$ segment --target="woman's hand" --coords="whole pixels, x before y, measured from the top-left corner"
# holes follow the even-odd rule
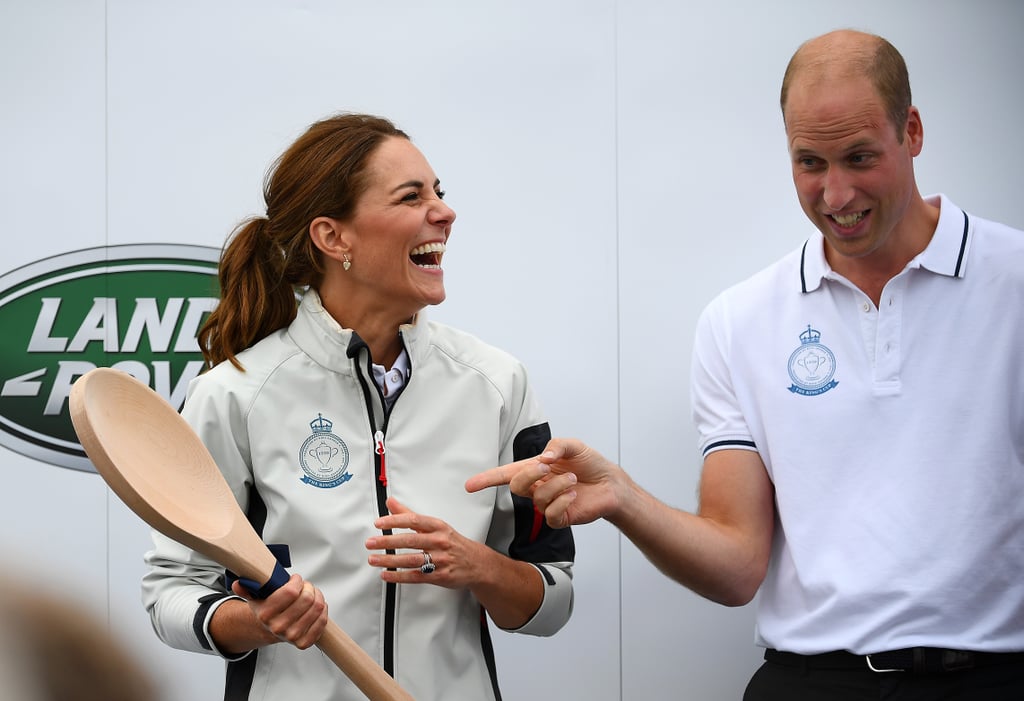
[[[239,581],[233,582],[232,589],[235,594],[245,598],[253,615],[265,632],[265,643],[288,642],[300,649],[306,649],[316,644],[328,623],[328,608],[322,592],[312,584],[296,574],[292,574],[288,582],[276,590],[267,599],[256,599]]]
[[[427,583],[454,589],[469,588],[483,577],[479,567],[487,561],[487,553],[493,552],[486,545],[464,537],[443,520],[413,512],[392,496],[387,502],[390,513],[374,521],[375,528],[392,531],[392,535],[376,535],[366,541],[366,548],[372,552],[367,559],[370,565],[382,569],[381,576],[386,582],[405,583]],[[427,553],[434,570],[428,572],[427,559]],[[386,550],[393,550],[395,554],[388,554]]]
[[[537,610],[544,596],[542,578],[537,568],[528,563],[512,559],[479,542],[464,537],[443,520],[412,512],[392,496],[387,502],[390,514],[379,518],[373,523],[377,529],[393,531],[392,535],[377,535],[366,540],[366,548],[372,551],[368,559],[370,565],[382,568],[381,576],[384,581],[397,583],[432,584],[452,589],[468,589],[486,610],[496,625],[508,630],[523,626]],[[428,561],[424,553],[428,554],[434,569],[424,568]]]

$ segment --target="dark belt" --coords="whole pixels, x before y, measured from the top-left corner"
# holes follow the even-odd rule
[[[839,651],[810,655],[806,655],[769,649],[765,650],[764,659],[770,662],[787,666],[821,670],[856,669],[877,672],[905,672],[921,674],[947,673],[1001,664],[1024,663],[1024,652],[1000,653],[982,652],[922,647],[915,647],[864,655],[858,655],[845,651]]]

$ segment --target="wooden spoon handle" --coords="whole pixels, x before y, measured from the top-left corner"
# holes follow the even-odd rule
[[[328,620],[327,626],[317,645],[352,681],[371,701],[412,701],[412,697],[388,674],[332,620]]]

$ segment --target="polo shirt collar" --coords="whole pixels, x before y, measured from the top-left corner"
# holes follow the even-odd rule
[[[967,255],[973,232],[968,214],[954,204],[944,195],[940,194],[926,198],[929,203],[940,206],[939,221],[934,235],[928,246],[917,258],[921,267],[936,273],[952,277],[964,277],[967,263]]]
[[[935,273],[955,277],[964,277],[966,269],[967,257],[972,231],[968,216],[942,193],[924,198],[931,204],[939,206],[940,210],[939,219],[934,235],[926,248],[908,264],[907,268],[920,267]],[[832,271],[824,255],[824,236],[816,230],[805,243],[801,251],[800,280],[802,291],[806,293],[818,289],[823,281]]]

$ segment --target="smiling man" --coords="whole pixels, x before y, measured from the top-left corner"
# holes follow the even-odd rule
[[[803,210],[825,237],[825,257],[832,270],[848,279],[878,304],[882,287],[928,245],[939,218],[938,201],[924,201],[916,188],[912,161],[923,149],[923,127],[919,110],[910,104],[910,88],[901,56],[888,42],[877,42],[854,32],[838,32],[807,43],[794,57],[784,79],[781,99],[797,194]]]
[[[797,50],[784,76],[781,103],[798,199],[817,231],[789,256],[716,297],[698,322],[692,375],[693,411],[704,459],[697,514],[672,508],[638,486],[625,471],[576,439],[554,439],[540,457],[484,471],[467,482],[470,491],[508,482],[515,493],[531,496],[553,526],[568,526],[605,518],[622,530],[663,573],[715,602],[740,606],[758,594],[757,637],[767,659],[748,685],[745,701],[870,699],[1004,701],[1024,699],[1024,362],[1024,233],[967,213],[943,195],[921,197],[912,165],[923,146],[923,117],[913,105],[905,62],[894,46],[878,36],[839,30],[809,41]]]

